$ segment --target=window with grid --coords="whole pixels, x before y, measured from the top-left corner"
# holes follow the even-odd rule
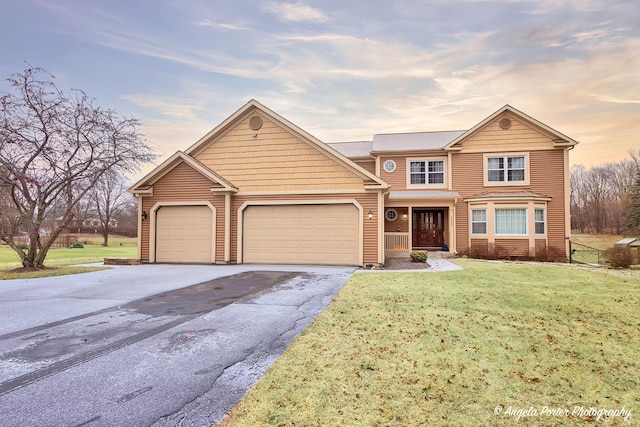
[[[514,208],[510,209],[495,209],[495,235],[527,235],[527,209]]]
[[[435,160],[433,161],[410,161],[410,184],[444,184],[444,160]]]
[[[525,182],[525,156],[503,156],[499,157],[487,157],[487,180],[490,182]]]
[[[471,209],[471,230],[473,235],[483,235],[487,233],[487,209]]]
[[[541,208],[536,208],[534,214],[535,234],[545,234],[546,230],[545,219],[545,209]]]

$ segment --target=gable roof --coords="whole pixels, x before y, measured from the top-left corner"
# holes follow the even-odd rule
[[[211,170],[200,162],[180,151],[178,151],[141,179],[127,191],[134,193],[144,192],[157,181],[165,175],[181,162],[185,163],[221,187],[220,191],[226,191],[237,192],[238,188],[228,181]]]
[[[528,115],[507,104],[489,116],[476,125],[447,144],[444,148],[447,149],[457,149],[461,148],[459,144],[465,139],[476,132],[487,124],[492,121],[505,112],[509,112],[525,121],[527,121],[541,128],[550,133],[554,136],[554,146],[565,146],[572,147],[578,144],[578,142]]]
[[[185,153],[190,156],[195,156],[211,144],[214,144],[217,136],[221,135],[234,125],[251,111],[257,110],[282,126],[288,131],[297,136],[302,140],[315,148],[330,158],[353,172],[364,180],[368,182],[367,186],[373,186],[385,189],[389,188],[389,184],[355,163],[330,145],[326,144],[278,114],[263,105],[254,99],[252,99],[186,150]]]

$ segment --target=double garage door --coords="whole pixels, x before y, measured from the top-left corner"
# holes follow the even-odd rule
[[[359,210],[352,204],[329,204],[327,205],[285,205],[249,206],[244,210],[243,233],[243,263],[304,264],[359,265],[360,239]]]
[[[243,212],[242,250],[244,263],[360,265],[360,235],[359,210],[352,204],[321,204],[319,205],[282,205],[248,206]],[[214,251],[213,211],[208,206],[164,206],[157,211],[156,240],[156,262],[191,263],[212,263]]]

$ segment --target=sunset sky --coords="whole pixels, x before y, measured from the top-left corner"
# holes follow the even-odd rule
[[[139,0],[24,0],[3,2],[0,12],[0,78],[0,92],[9,88],[3,78],[26,67],[25,61],[50,71],[61,89],[81,88],[101,104],[144,122],[142,130],[163,160],[177,150],[184,150],[253,97],[325,142],[371,139],[374,133],[468,129],[507,103],[581,142],[571,153],[571,163],[589,166],[628,158],[628,149],[640,149],[640,8],[636,0],[488,0],[305,1]]]

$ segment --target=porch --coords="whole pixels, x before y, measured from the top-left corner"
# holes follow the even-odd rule
[[[385,258],[407,258],[412,250],[425,250],[450,252],[450,247],[449,243],[453,237],[452,230],[453,217],[450,213],[452,209],[448,207],[389,207],[385,208],[385,221],[384,244]]]

